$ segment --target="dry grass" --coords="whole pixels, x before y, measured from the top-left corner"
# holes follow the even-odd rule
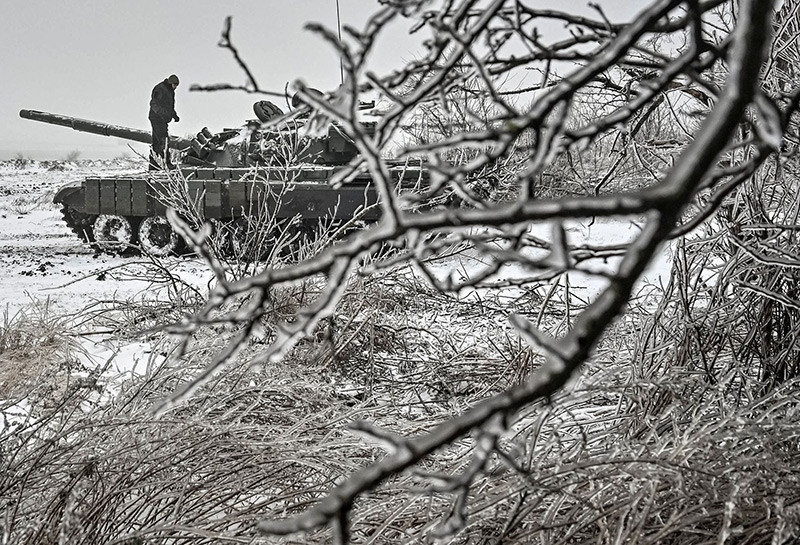
[[[53,313],[48,301],[41,303],[33,303],[26,307],[11,314],[7,308],[3,314],[0,326],[0,399],[14,399],[30,396],[36,390],[40,395],[42,388],[54,387],[55,378],[68,364],[68,355],[72,343],[68,335],[69,321]]]
[[[148,374],[131,378],[115,389],[100,376],[89,376],[63,392],[57,404],[1,433],[0,499],[6,516],[1,528],[11,543],[256,543],[255,523],[264,518],[283,518],[307,507],[356,469],[382,456],[386,447],[347,428],[348,422],[364,420],[405,436],[418,435],[491,394],[524,379],[539,359],[508,330],[499,308],[488,294],[472,300],[442,295],[403,271],[354,279],[336,312],[281,362],[250,370],[243,362],[269,342],[276,325],[316,296],[320,285],[314,279],[274,291],[261,336],[245,346],[239,362],[202,389],[191,401],[157,420],[149,415],[154,403],[190,377],[233,332],[228,324],[196,334],[187,358],[179,364],[150,363]],[[361,499],[351,511],[354,543],[426,543],[434,536],[451,543],[626,543],[711,544],[726,543],[787,544],[800,537],[800,478],[797,474],[800,401],[794,379],[766,391],[727,354],[717,356],[711,381],[681,338],[689,331],[675,288],[690,278],[680,266],[656,315],[634,309],[615,327],[582,375],[562,395],[520,413],[498,440],[484,430],[439,451],[414,470],[390,481]],[[561,327],[566,315],[554,299],[540,323],[551,331]],[[329,543],[328,530],[267,542]],[[518,300],[520,309],[542,300],[532,296]],[[166,340],[154,353],[170,351]]]
[[[471,379],[476,389],[500,388],[497,375],[484,369],[465,374],[478,355],[476,346],[460,348],[447,341],[439,350],[449,360],[435,367],[433,355],[419,362],[414,359],[432,346],[431,331],[421,329],[385,331],[399,319],[407,320],[412,303],[435,307],[437,313],[426,318],[434,328],[438,313],[452,313],[458,305],[450,301],[423,301],[416,281],[401,282],[399,277],[383,283],[374,278],[355,281],[332,331],[319,330],[319,334],[297,348],[284,363],[253,371],[241,365],[219,377],[188,404],[159,421],[149,417],[150,406],[203,364],[216,343],[231,332],[224,328],[196,340],[197,347],[179,367],[152,364],[150,374],[127,381],[113,397],[101,377],[65,392],[58,405],[3,433],[4,452],[0,493],[8,514],[5,530],[15,543],[48,543],[66,539],[86,543],[127,542],[131,539],[188,539],[198,542],[238,542],[253,534],[254,523],[265,515],[279,516],[314,500],[339,479],[378,456],[380,451],[346,430],[344,424],[359,417],[404,427],[409,433],[427,428],[475,398],[476,392],[452,393],[460,384],[448,382],[460,368],[463,380]],[[313,283],[276,294],[274,314],[265,318],[265,330],[307,297],[313,297]],[[257,340],[246,347],[244,357],[261,349]],[[509,366],[498,353],[485,359]],[[447,324],[440,324],[434,335],[446,336]],[[371,361],[374,368],[358,370],[362,363]]]

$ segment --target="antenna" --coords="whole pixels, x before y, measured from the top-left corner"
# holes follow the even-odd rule
[[[337,24],[338,34],[338,38],[340,42],[342,37],[341,32],[341,20],[340,13],[339,0],[335,0],[336,4]],[[344,81],[343,66],[343,60],[340,52],[340,74],[341,84],[343,85]]]

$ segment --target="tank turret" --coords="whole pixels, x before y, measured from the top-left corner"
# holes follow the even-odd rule
[[[239,128],[226,128],[214,134],[206,126],[190,139],[170,135],[170,148],[179,152],[181,166],[204,167],[244,167],[273,164],[277,158],[280,162],[305,163],[323,165],[345,165],[359,153],[353,143],[332,123],[326,136],[317,138],[299,137],[305,120],[297,119],[275,126],[268,121],[283,114],[280,108],[267,101],[259,101],[252,108],[259,119],[248,120]],[[147,144],[151,144],[151,133],[148,131],[40,111],[24,109],[20,111],[20,117],[45,123],[68,127],[76,131],[114,137]],[[369,133],[374,130],[374,123],[362,123],[364,129]]]

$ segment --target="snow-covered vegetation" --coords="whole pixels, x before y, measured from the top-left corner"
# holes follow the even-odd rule
[[[61,225],[50,198],[58,182],[98,169],[120,172],[145,168],[142,164],[9,162],[0,166],[3,292],[10,294],[0,336],[0,497],[5,515],[0,523],[4,543],[432,543],[793,543],[800,538],[798,293],[797,70],[798,2],[728,1],[655,1],[628,24],[500,0],[488,3],[444,2],[436,12],[419,2],[387,2],[361,34],[345,33],[345,85],[323,97],[297,86],[312,110],[309,124],[339,123],[361,152],[352,167],[369,172],[383,199],[381,220],[315,251],[272,252],[270,259],[236,269],[205,237],[186,234],[199,257],[127,258],[92,253]],[[385,77],[369,71],[369,48],[392,18],[411,17],[434,35],[422,58]],[[398,196],[389,185],[383,144],[406,138],[400,159],[426,157],[431,182],[417,194]],[[387,106],[372,136],[360,128],[354,105],[362,92],[379,90]],[[555,18],[567,32],[540,33]],[[228,19],[221,44],[231,48]],[[335,35],[313,26],[335,46]]]

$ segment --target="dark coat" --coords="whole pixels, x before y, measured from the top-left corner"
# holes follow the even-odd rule
[[[160,123],[168,123],[172,120],[178,118],[174,108],[175,94],[171,84],[165,79],[154,87],[151,94],[150,108],[148,117],[152,121]]]

